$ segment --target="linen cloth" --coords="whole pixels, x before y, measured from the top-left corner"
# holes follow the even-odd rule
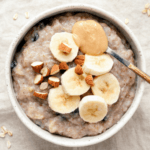
[[[19,119],[15,113],[10,102],[7,92],[5,80],[5,59],[10,45],[12,41],[21,28],[28,22],[36,15],[46,10],[63,4],[79,2],[81,3],[88,4],[102,8],[117,16],[119,18],[124,22],[125,18],[129,18],[129,23],[128,25],[138,39],[142,47],[146,61],[147,68],[147,72],[150,76],[150,28],[149,30],[150,22],[150,17],[141,13],[144,8],[145,4],[150,1],[146,0],[95,0],[79,0],[81,1],[73,0],[19,0],[0,0],[0,126],[4,125],[14,133],[13,137],[9,137],[8,135],[4,138],[0,138],[0,150],[7,150],[7,146],[6,143],[9,139],[12,145],[11,150],[72,150],[87,150],[85,149],[94,150],[150,150],[150,91],[150,86],[145,82],[145,90],[140,104],[138,109],[134,115],[126,125],[115,135],[109,139],[101,143],[92,146],[79,148],[68,148],[55,145],[44,140],[38,137],[28,130],[24,125]],[[27,10],[29,12],[30,18],[26,19],[24,14]],[[15,22],[13,19],[13,15],[18,12],[18,18]]]

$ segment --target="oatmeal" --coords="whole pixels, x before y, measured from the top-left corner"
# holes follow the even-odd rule
[[[84,136],[90,136],[99,134],[110,128],[112,126],[117,123],[130,106],[133,100],[135,93],[135,74],[119,62],[113,57],[109,56],[113,61],[113,66],[110,73],[116,77],[120,86],[120,93],[119,98],[117,102],[108,106],[108,111],[106,116],[103,120],[96,123],[91,123],[84,121],[80,116],[78,107],[74,107],[75,110],[66,114],[62,114],[54,111],[49,107],[48,98],[45,94],[44,100],[32,94],[40,95],[42,93],[49,93],[53,87],[61,83],[61,76],[63,76],[68,68],[74,68],[79,62],[82,66],[86,56],[84,56],[79,50],[78,55],[75,59],[75,63],[70,61],[66,63],[61,63],[53,57],[49,47],[52,36],[56,33],[62,32],[66,32],[71,33],[73,25],[78,21],[87,20],[93,20],[97,21],[101,25],[105,32],[107,36],[108,40],[108,46],[114,50],[122,57],[126,59],[130,62],[134,64],[134,55],[132,49],[123,36],[112,24],[95,16],[91,15],[87,13],[67,13],[47,19],[33,27],[27,34],[24,39],[21,46],[18,47],[15,59],[12,63],[12,73],[14,89],[16,94],[17,99],[26,114],[32,121],[43,129],[55,134],[73,138],[81,138]],[[41,76],[38,76],[36,83],[38,84],[34,84],[34,79],[37,74],[31,66],[32,62],[44,62],[44,67],[46,71],[45,76],[41,81]],[[89,87],[93,85],[93,79],[90,75],[86,80],[85,84],[90,83],[87,88],[87,92],[80,96],[72,97],[73,98],[77,106],[80,99],[89,95],[93,95],[92,91]],[[64,51],[64,47],[68,47],[67,48],[67,52],[71,55],[72,51],[67,45],[63,46],[64,42],[61,49]],[[55,79],[46,75],[50,73],[49,69],[54,73],[55,71]],[[81,68],[78,67],[78,73],[81,73]],[[41,82],[46,84],[46,85],[39,85]],[[66,105],[70,105],[68,101]],[[58,65],[60,70],[58,72]],[[50,69],[55,66],[52,70]],[[76,46],[74,49],[76,50]],[[60,65],[62,69],[60,69]],[[51,83],[47,85],[47,83]],[[61,88],[60,86],[57,88]]]

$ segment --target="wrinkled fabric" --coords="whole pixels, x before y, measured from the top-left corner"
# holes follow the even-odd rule
[[[113,0],[79,0],[81,1],[73,0],[36,0],[21,0],[23,1],[15,0],[0,0],[0,82],[0,126],[4,125],[14,133],[13,137],[9,137],[8,135],[4,138],[0,138],[0,150],[7,150],[7,140],[11,140],[10,141],[12,145],[11,150],[62,150],[86,150],[87,147],[77,148],[68,148],[55,145],[44,140],[38,137],[26,128],[16,115],[13,109],[8,96],[6,87],[5,78],[5,59],[10,45],[12,41],[21,28],[35,16],[46,10],[60,5],[65,4],[76,2],[84,3],[99,7],[104,9],[115,15],[124,22],[125,18],[129,18],[129,27],[133,32],[141,44],[146,61],[147,69],[147,73],[150,74],[150,37],[150,31],[149,27],[150,23],[150,18],[146,14],[142,14],[142,10],[144,9],[144,5],[149,1],[145,0],[133,0],[135,1],[127,0],[123,0],[119,1]],[[117,134],[105,141],[101,143],[91,146],[89,146],[88,150],[150,150],[150,100],[150,86],[145,82],[145,88],[143,96],[140,104],[135,114],[130,120]],[[13,19],[13,15],[18,12],[18,18],[15,22]],[[30,18],[28,19],[25,18],[25,13],[27,10],[29,12]]]

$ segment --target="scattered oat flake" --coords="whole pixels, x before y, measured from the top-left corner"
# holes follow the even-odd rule
[[[0,137],[5,137],[5,133],[0,133]]]
[[[147,12],[148,16],[150,16],[150,9],[148,9]]]
[[[128,24],[129,23],[129,19],[126,18],[125,20],[125,24]]]
[[[145,9],[141,12],[144,14],[147,13],[147,9]]]
[[[25,12],[25,15],[26,19],[29,19],[29,12]]]
[[[29,92],[32,92],[33,90],[33,88],[32,87],[28,87]]]
[[[10,141],[7,141],[7,147],[8,149],[12,146],[11,145]]]
[[[13,20],[17,20],[18,16],[17,12],[15,15],[14,13]]]
[[[8,133],[7,132],[7,130],[5,126],[2,126],[1,129],[4,134]]]
[[[148,2],[146,5],[145,3],[145,8],[148,9],[150,5]]]
[[[13,133],[10,131],[8,131],[8,134],[9,136],[13,136]]]

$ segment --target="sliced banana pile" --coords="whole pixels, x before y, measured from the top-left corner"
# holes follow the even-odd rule
[[[119,83],[117,79],[113,74],[109,73],[113,66],[113,60],[108,54],[104,54],[96,56],[88,55],[89,54],[81,55],[77,56],[79,48],[74,41],[71,33],[61,32],[62,33],[57,33],[52,36],[50,44],[50,49],[53,55],[57,60],[61,62],[60,69],[64,67],[64,63],[71,62],[74,60],[77,66],[72,68],[67,67],[66,71],[62,74],[61,79],[61,85],[58,84],[58,87],[54,86],[54,88],[50,89],[48,98],[48,102],[51,109],[56,112],[63,114],[70,113],[74,111],[75,109],[79,108],[79,113],[81,118],[85,121],[91,123],[95,123],[101,121],[106,116],[107,112],[107,105],[111,105],[118,101],[120,91],[120,87]],[[91,88],[93,95],[83,97],[83,98],[80,102],[80,96],[87,92]]]

